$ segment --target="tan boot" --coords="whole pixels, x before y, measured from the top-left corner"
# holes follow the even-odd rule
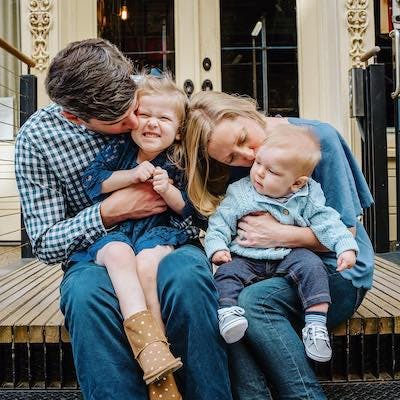
[[[147,310],[135,314],[124,321],[124,328],[135,357],[144,373],[143,379],[148,384],[162,377],[168,373],[176,370],[182,366],[181,358],[175,358],[170,351],[168,343],[166,338],[158,324],[154,320],[150,312]]]
[[[172,373],[169,373],[159,380],[152,383],[148,386],[149,400],[182,400],[182,397],[177,387],[174,377]]]

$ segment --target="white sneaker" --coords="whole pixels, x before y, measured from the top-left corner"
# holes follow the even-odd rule
[[[230,307],[225,307],[218,310],[218,314],[220,334],[228,344],[230,344],[238,341],[244,336],[245,332],[248,327],[248,323],[247,319],[243,316],[245,312],[243,308],[236,306]]]
[[[302,333],[303,342],[304,344],[306,353],[308,357],[316,361],[322,362],[326,362],[330,360],[332,355],[328,331],[326,326],[318,323],[310,323],[303,328]]]

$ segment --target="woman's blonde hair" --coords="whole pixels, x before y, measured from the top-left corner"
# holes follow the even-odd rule
[[[264,127],[266,123],[263,115],[257,111],[256,102],[251,98],[219,92],[208,91],[198,93],[191,98],[187,115],[186,128],[182,136],[183,153],[180,162],[184,166],[188,183],[188,196],[195,207],[202,215],[209,216],[214,212],[220,201],[226,189],[229,177],[229,167],[209,157],[207,148],[212,134],[217,124],[226,119],[232,120],[238,117],[250,118]]]
[[[160,76],[154,76],[143,73],[136,75],[137,87],[136,93],[137,99],[139,102],[141,97],[155,95],[167,95],[171,97],[171,101],[174,107],[177,118],[179,123],[178,132],[181,136],[183,131],[185,122],[188,105],[188,99],[183,90],[178,87],[174,81],[171,72],[165,72]],[[170,160],[175,163],[183,158],[183,152],[181,140],[176,140],[170,150],[169,155]],[[181,167],[178,163],[176,167]]]

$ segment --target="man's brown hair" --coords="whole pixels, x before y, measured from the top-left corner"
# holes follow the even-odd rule
[[[46,90],[51,100],[59,105],[65,110],[87,122],[92,118],[105,121],[113,121],[125,114],[133,102],[136,85],[132,78],[133,70],[132,63],[121,52],[118,48],[106,40],[102,39],[89,39],[71,43],[57,54],[51,62],[45,82]]]

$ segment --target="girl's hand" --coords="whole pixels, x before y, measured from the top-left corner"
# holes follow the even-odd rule
[[[155,167],[148,161],[144,161],[141,163],[136,167],[131,170],[132,174],[132,183],[135,183],[144,182],[150,179],[153,175],[155,171]]]
[[[170,182],[167,171],[166,171],[160,167],[156,167],[153,174],[153,187],[154,191],[160,194],[165,193],[167,192],[170,186]]]
[[[356,261],[356,253],[352,250],[347,250],[349,251],[345,251],[338,256],[337,263],[337,269],[335,269],[339,272],[346,270],[344,269],[349,269],[353,267],[355,265]]]
[[[231,253],[227,250],[220,250],[216,252],[215,252],[212,257],[212,263],[219,265],[232,261]]]

